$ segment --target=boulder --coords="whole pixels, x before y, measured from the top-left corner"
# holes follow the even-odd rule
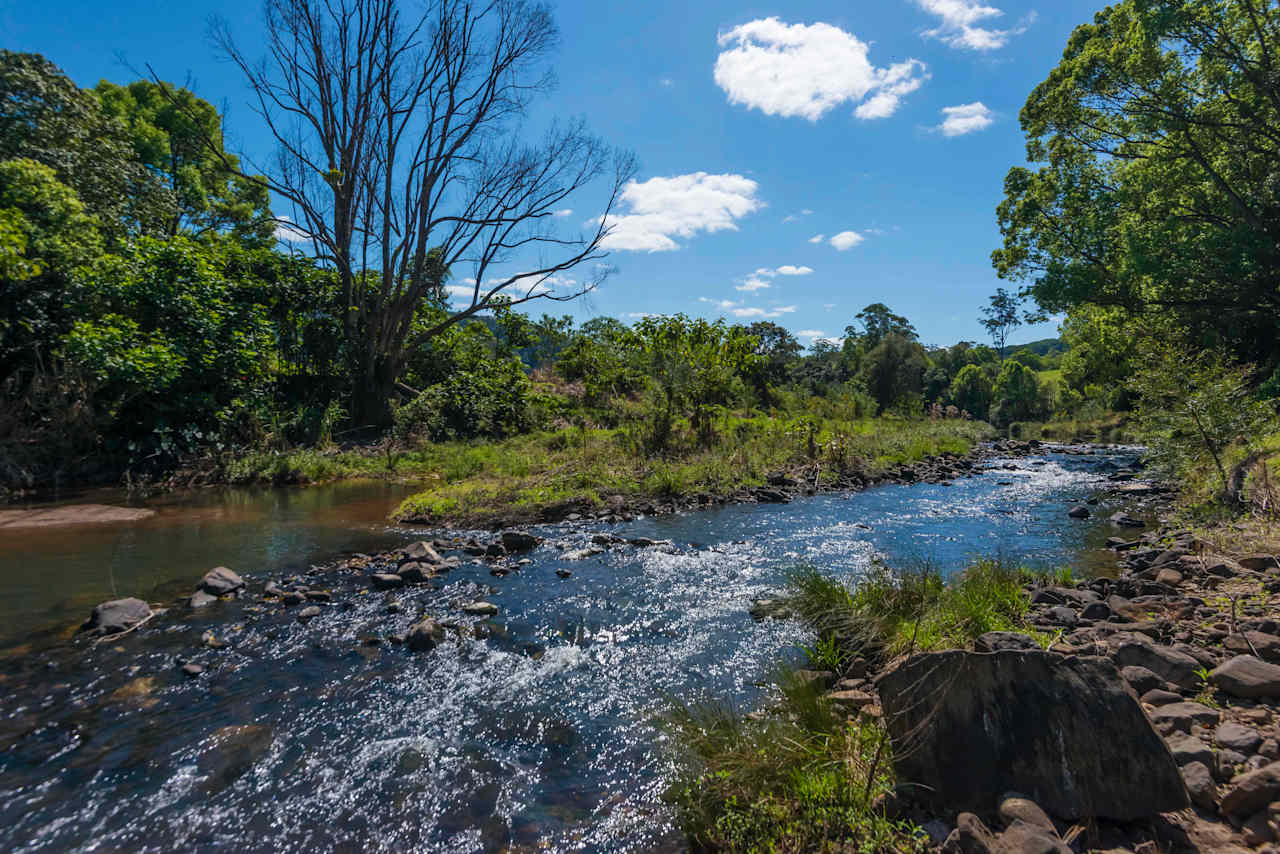
[[[897,779],[916,786],[923,797],[946,809],[988,810],[1008,791],[1021,792],[1051,814],[1070,820],[1090,816],[1127,821],[1183,808],[1188,801],[1179,768],[1110,660],[1080,656],[1067,657],[1043,651],[1009,651],[986,654],[951,651],[914,655],[880,677],[876,684],[893,744]],[[1124,750],[1102,749],[1103,745],[1124,745]]]
[[[1251,728],[1236,723],[1228,722],[1220,725],[1215,732],[1215,741],[1224,748],[1236,751],[1242,754],[1249,755],[1257,752],[1262,743],[1263,739],[1259,732]]]
[[[462,606],[461,610],[468,615],[479,616],[493,616],[499,613],[499,607],[491,603],[482,601],[477,601]]]
[[[1218,666],[1210,672],[1209,680],[1216,688],[1231,696],[1250,699],[1280,698],[1280,665],[1270,664],[1250,655],[1239,655]]]
[[[1192,801],[1198,806],[1211,810],[1215,806],[1217,795],[1217,788],[1208,766],[1200,762],[1192,762],[1183,766],[1182,771],[1185,784]]]
[[[1131,516],[1123,512],[1117,512],[1110,517],[1110,521],[1114,524],[1121,527],[1144,527],[1145,523],[1140,519]]]
[[[993,854],[1074,854],[1073,850],[1056,836],[1055,832],[1017,819],[997,838]]]
[[[300,610],[297,615],[297,619],[303,623],[321,615],[322,609],[318,606],[312,605]]]
[[[1121,675],[1140,697],[1152,691],[1169,688],[1169,684],[1161,677],[1145,667],[1131,665],[1120,668]]]
[[[1159,646],[1130,638],[1118,642],[1110,655],[1119,667],[1137,666],[1146,668],[1171,683],[1184,690],[1194,690],[1200,685],[1200,678],[1196,672],[1201,666],[1194,658],[1168,647]]]
[[[1253,654],[1268,662],[1280,663],[1280,638],[1275,635],[1257,631],[1250,630],[1230,635],[1223,640],[1223,647],[1230,653],[1245,655]]]
[[[443,641],[445,634],[445,629],[436,620],[429,618],[425,618],[411,626],[405,637],[405,642],[412,651],[427,651],[433,649]]]
[[[1236,779],[1228,791],[1222,796],[1221,811],[1225,815],[1242,819],[1262,809],[1280,797],[1280,762],[1273,762],[1261,768],[1242,775]]]
[[[1067,514],[1069,518],[1078,519],[1088,519],[1091,515],[1089,508],[1083,505],[1076,505],[1069,510]]]
[[[1218,723],[1220,713],[1216,710],[1198,703],[1190,702],[1178,702],[1159,707],[1151,713],[1151,722],[1165,732],[1174,731],[1189,733],[1193,724],[1211,728]]]
[[[122,632],[151,617],[153,612],[146,601],[135,598],[125,598],[101,603],[95,607],[83,628],[97,630],[104,634],[113,634]]]
[[[1214,762],[1214,754],[1211,748],[1198,738],[1194,736],[1182,734],[1176,734],[1167,739],[1167,743],[1177,763],[1182,766],[1195,762],[1202,763],[1206,768],[1211,766]]]
[[[1256,553],[1237,558],[1236,563],[1248,570],[1259,571],[1280,567],[1280,562],[1275,555],[1260,553]]]
[[[413,562],[437,564],[443,560],[430,542],[420,541],[411,544],[401,549],[398,554],[399,562],[404,563]]]
[[[408,562],[400,566],[397,574],[403,582],[410,583],[422,583],[434,577],[435,574],[431,566],[418,562]]]
[[[1158,688],[1143,693],[1141,697],[1141,702],[1156,707],[1182,702],[1184,697],[1174,692]]]
[[[237,573],[226,567],[216,567],[205,574],[198,585],[199,589],[214,596],[222,596],[246,587],[245,582]]]
[[[961,812],[956,819],[957,826],[946,839],[942,847],[943,854],[991,854],[995,851],[996,837],[977,816],[969,812]]]
[[[1044,811],[1034,801],[1014,795],[1007,795],[1000,803],[998,811],[1000,817],[1005,826],[1009,827],[1016,821],[1021,821],[1029,825],[1039,827],[1055,835],[1057,831],[1052,821]]]
[[[541,538],[527,532],[519,531],[504,531],[501,535],[501,542],[506,551],[514,553],[528,551],[534,549],[542,542]]]
[[[1105,602],[1093,602],[1085,605],[1080,614],[1081,618],[1089,620],[1106,620],[1110,618],[1112,614],[1110,607]]]
[[[393,589],[403,587],[405,580],[401,575],[392,573],[376,573],[371,576],[371,583],[377,589]]]
[[[1167,586],[1176,587],[1184,581],[1183,574],[1174,569],[1166,568],[1160,569],[1155,578],[1156,583]]]

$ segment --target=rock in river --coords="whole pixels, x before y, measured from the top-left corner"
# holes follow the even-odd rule
[[[199,589],[213,596],[221,596],[245,587],[245,582],[238,574],[226,567],[216,567],[204,575],[199,585]]]
[[[445,630],[438,622],[430,618],[426,618],[411,626],[404,640],[412,651],[426,651],[432,649],[444,640]]]
[[[151,616],[153,612],[146,602],[136,598],[125,598],[102,603],[95,607],[84,628],[98,630],[104,634],[115,634],[126,630]]]
[[[506,551],[514,553],[532,550],[542,542],[541,538],[523,531],[504,531],[501,535],[501,542]]]
[[[476,601],[462,606],[461,610],[465,613],[470,615],[485,616],[492,616],[498,614],[499,610],[498,606],[488,602],[480,601]]]
[[[1180,770],[1110,660],[1088,657],[1067,657],[1042,651],[1010,651],[987,654],[949,651],[912,656],[876,680],[885,719],[893,743],[897,778],[940,806],[958,810],[990,810],[1007,791],[1021,792],[1051,814],[1067,819],[1093,816],[1128,821],[1186,807],[1187,797]],[[1104,749],[1105,745],[1124,745],[1124,750]]]

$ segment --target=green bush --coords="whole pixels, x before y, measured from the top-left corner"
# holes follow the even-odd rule
[[[395,432],[400,437],[420,436],[435,441],[444,441],[475,438],[499,438],[530,430],[533,425],[532,384],[517,360],[496,358],[478,360],[466,370],[459,371],[427,389],[395,412]]]

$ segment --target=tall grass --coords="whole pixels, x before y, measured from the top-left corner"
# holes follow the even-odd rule
[[[1037,575],[996,558],[978,561],[946,582],[937,570],[927,567],[912,571],[895,570],[877,564],[852,588],[814,569],[804,568],[793,571],[788,580],[788,597],[792,610],[822,638],[831,638],[850,656],[884,658],[908,652],[967,647],[978,637],[990,631],[1030,631],[1025,619],[1031,603],[1024,586]]]
[[[894,786],[887,741],[880,723],[870,718],[851,719],[820,696],[813,683],[782,672],[776,709],[769,715],[746,715],[720,704],[677,705],[661,722],[672,738],[681,773],[667,791],[667,798],[676,808],[682,830],[694,850],[740,852],[798,852],[836,850],[867,852],[913,852],[926,850],[924,833],[909,823],[891,821],[875,809],[876,798]]]

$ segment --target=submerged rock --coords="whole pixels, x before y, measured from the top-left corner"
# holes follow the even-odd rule
[[[102,603],[95,607],[90,617],[83,628],[97,630],[104,634],[113,634],[122,632],[151,617],[153,612],[147,602],[136,598],[125,598]]]
[[[1067,819],[1098,817],[1127,821],[1186,807],[1187,796],[1178,767],[1111,662],[1101,658],[1060,656],[1054,653],[1013,651],[984,654],[953,651],[914,655],[876,680],[893,747],[898,780],[918,786],[922,797],[948,809],[989,810],[1008,791],[1022,792],[1050,814]],[[1123,750],[1103,750],[1099,745],[1123,745]]]

